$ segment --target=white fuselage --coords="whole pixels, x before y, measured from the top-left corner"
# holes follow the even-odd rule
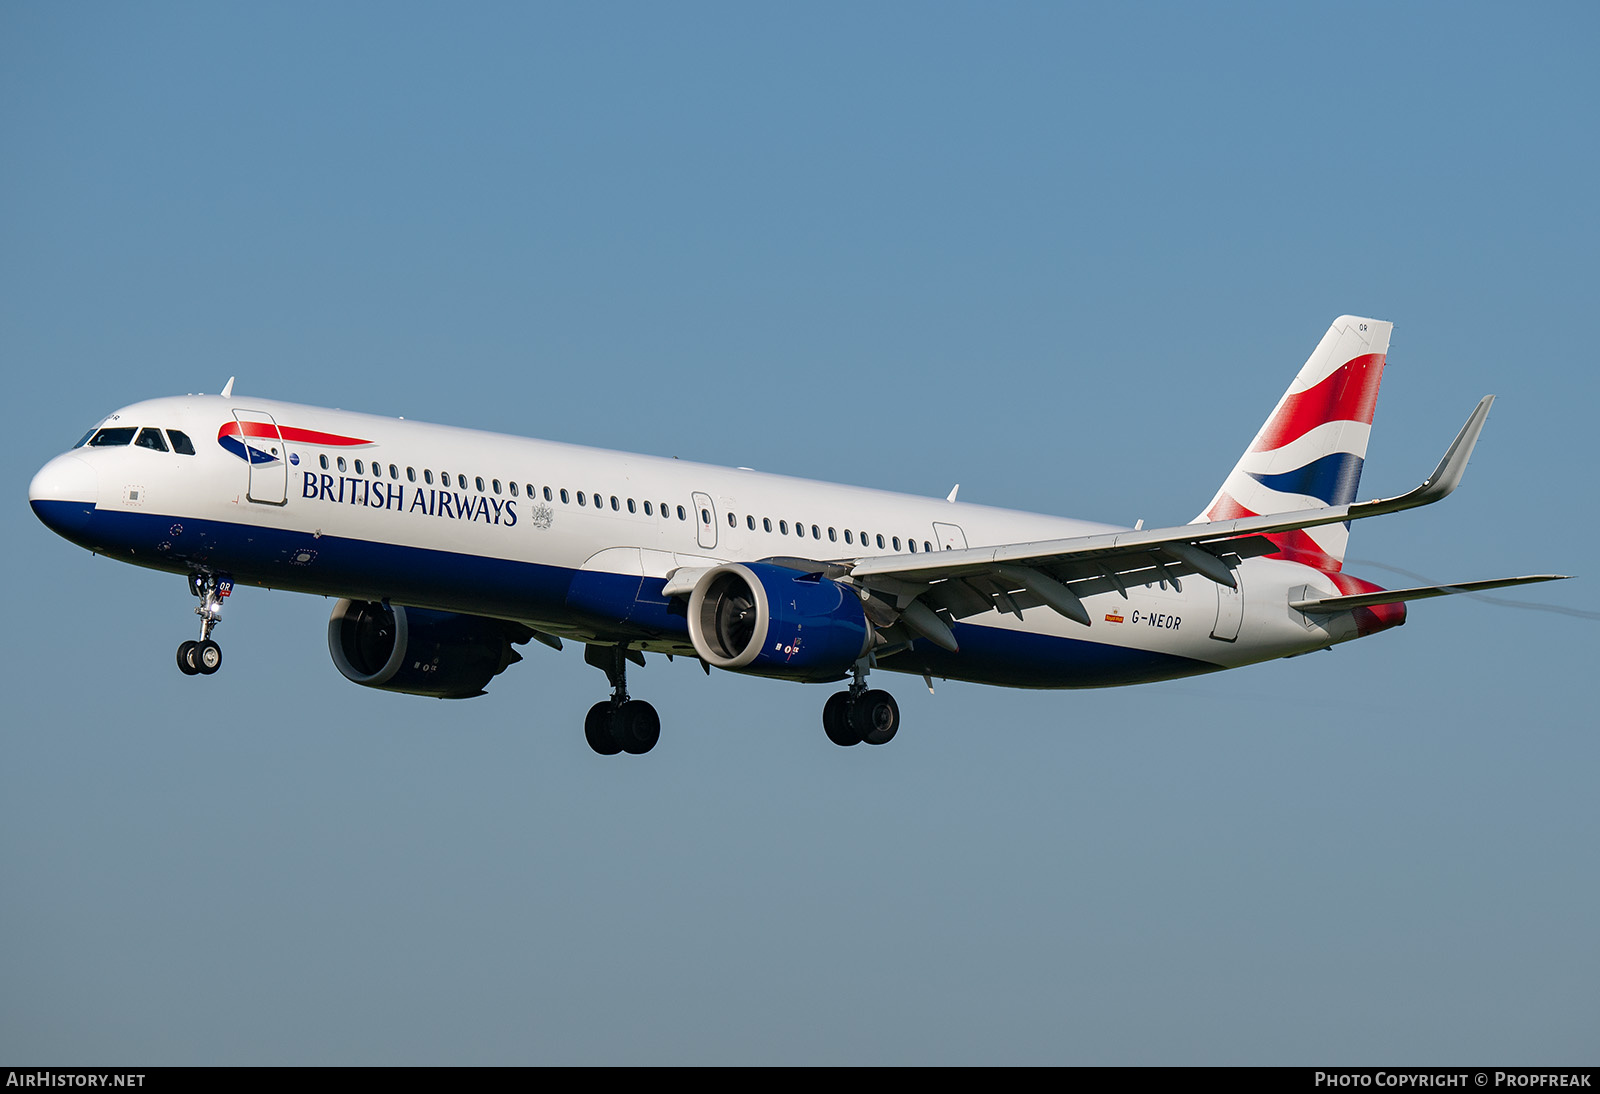
[[[173,572],[224,571],[241,583],[515,620],[551,635],[693,655],[661,584],[677,569],[782,557],[824,562],[1084,536],[1114,530],[1110,525],[260,399],[189,395],[136,403],[109,417],[101,426],[179,430],[193,440],[194,455],[133,445],[76,448],[45,465],[29,491],[42,518],[62,534],[99,553]],[[1339,593],[1326,573],[1288,561],[1252,557],[1237,566],[1239,592],[1197,577],[1087,596],[1089,627],[1037,605],[1015,615],[993,610],[960,622],[961,652],[953,655],[920,641],[884,660],[884,668],[1020,686],[1098,686],[1181,676],[1304,652],[1357,636],[1349,615],[1307,617],[1287,606],[1297,596]],[[247,439],[271,460],[249,463],[239,439],[255,423],[272,423],[273,435]]]

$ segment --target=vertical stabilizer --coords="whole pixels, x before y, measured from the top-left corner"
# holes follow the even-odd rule
[[[1343,315],[1334,321],[1197,522],[1286,512],[1354,502],[1364,461],[1392,327],[1392,323]],[[1335,572],[1342,567],[1348,535],[1347,522],[1269,536],[1280,548],[1279,555]]]

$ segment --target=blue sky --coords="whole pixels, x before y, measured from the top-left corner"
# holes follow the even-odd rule
[[[0,355],[14,396],[4,448],[8,713],[0,730],[0,1058],[43,1063],[1591,1063],[1600,1016],[1594,706],[1596,527],[1593,462],[1597,16],[1590,5],[495,5],[9,5],[0,12]],[[886,676],[907,722],[890,748],[838,750],[821,735],[824,689],[651,662],[629,684],[662,712],[663,742],[647,759],[594,757],[579,726],[606,686],[575,650],[534,649],[479,700],[444,702],[366,691],[342,680],[325,652],[325,600],[245,589],[229,603],[218,677],[180,677],[171,650],[195,628],[181,580],[90,557],[42,528],[23,500],[32,471],[119,404],[236,382],[240,392],[906,490],[1122,523],[1185,521],[1204,504],[1331,319],[1347,312],[1397,323],[1361,493],[1394,494],[1420,482],[1482,393],[1500,396],[1461,490],[1443,505],[1358,526],[1351,571],[1385,582],[1566,571],[1581,580],[1514,592],[1566,614],[1457,599],[1414,605],[1407,627],[1329,653],[1136,690],[1032,693]]]

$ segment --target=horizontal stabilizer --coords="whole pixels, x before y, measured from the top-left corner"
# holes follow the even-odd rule
[[[1359,608],[1465,593],[1471,593],[1509,586],[1566,579],[1571,575],[1532,575],[1518,577],[1468,582],[1449,585],[1436,585],[1309,600],[1291,601],[1289,607],[1308,614],[1331,614]]]

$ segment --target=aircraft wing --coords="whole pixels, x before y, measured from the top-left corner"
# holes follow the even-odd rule
[[[1431,475],[1415,489],[1392,498],[1291,512],[1153,529],[1130,530],[1056,540],[859,559],[830,566],[828,575],[847,579],[870,593],[863,601],[881,626],[900,621],[937,644],[953,650],[956,642],[940,613],[957,619],[996,609],[1021,614],[1022,609],[1042,604],[1087,626],[1091,621],[1081,597],[1114,590],[1126,596],[1126,586],[1169,581],[1181,589],[1181,578],[1195,574],[1228,587],[1237,587],[1231,570],[1244,558],[1273,553],[1279,549],[1266,535],[1392,513],[1436,502],[1449,495],[1458,484],[1493,401],[1492,394],[1481,400]]]

